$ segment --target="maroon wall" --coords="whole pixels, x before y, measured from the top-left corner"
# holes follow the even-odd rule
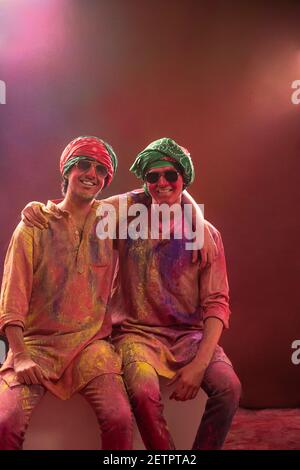
[[[7,83],[7,103],[0,106],[0,147],[1,262],[21,209],[29,199],[44,200],[60,195],[58,160],[61,150],[70,139],[80,134],[96,134],[110,142],[119,156],[119,172],[106,195],[122,192],[138,185],[128,168],[136,153],[150,141],[168,135],[190,149],[195,163],[197,178],[190,191],[198,201],[205,204],[206,217],[221,230],[226,248],[233,311],[231,329],[224,335],[223,344],[232,359],[244,385],[243,404],[247,406],[300,406],[300,367],[291,363],[291,342],[300,337],[298,282],[299,278],[299,227],[297,205],[299,199],[300,107],[291,103],[291,83],[300,77],[300,52],[299,9],[294,2],[276,3],[271,6],[238,6],[238,2],[213,2],[161,0],[60,1],[9,0],[0,3],[0,79]]]

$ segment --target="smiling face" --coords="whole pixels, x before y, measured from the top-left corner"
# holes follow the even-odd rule
[[[105,171],[105,167],[103,167],[103,172],[99,171],[99,162],[95,160],[89,165],[89,168],[81,168],[80,164],[73,166],[69,172],[68,181],[67,196],[75,196],[85,200],[90,200],[94,199],[103,188],[105,183],[105,179],[108,171]]]
[[[183,189],[183,179],[180,173],[172,166],[166,167],[160,167],[151,169],[147,174],[152,173],[158,173],[159,175],[157,182],[152,183],[147,181],[147,188],[154,202],[160,204],[164,203],[170,205],[177,203],[180,203]],[[173,172],[177,172],[177,181],[168,181],[166,177],[168,175],[167,171]]]

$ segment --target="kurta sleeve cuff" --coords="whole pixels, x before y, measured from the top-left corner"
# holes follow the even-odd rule
[[[19,316],[15,314],[6,313],[1,315],[0,320],[0,330],[4,335],[6,326],[10,325],[13,326],[18,326],[24,329],[24,319],[22,315]]]
[[[203,312],[203,321],[205,322],[207,319],[212,317],[217,318],[223,322],[224,328],[228,329],[229,327],[229,320],[230,312],[229,308],[220,308],[216,309],[206,309],[208,310]]]

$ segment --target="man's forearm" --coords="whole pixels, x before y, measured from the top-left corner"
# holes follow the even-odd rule
[[[29,385],[32,384],[43,384],[44,380],[48,380],[48,375],[43,372],[40,366],[31,359],[30,355],[26,349],[24,342],[23,336],[23,332],[22,328],[17,326],[8,324],[8,325],[5,329],[5,333],[7,338],[9,342],[10,347],[13,353],[13,364],[14,370],[16,374],[17,379],[20,383]]]
[[[23,331],[21,327],[13,325],[7,325],[5,329],[5,334],[9,343],[10,348],[12,351],[14,355],[22,353],[27,353],[26,347],[24,341],[23,335]]]
[[[222,333],[224,325],[223,325],[222,321],[217,318],[213,317],[209,317],[204,324],[203,337],[200,343],[198,351],[195,357],[194,362],[201,358],[201,361],[205,361],[205,363],[209,364]]]

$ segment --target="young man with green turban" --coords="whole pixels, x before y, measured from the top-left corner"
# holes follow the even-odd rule
[[[173,237],[169,239],[134,239],[119,240],[118,245],[120,263],[118,281],[108,309],[114,318],[113,340],[123,359],[124,379],[141,435],[147,449],[170,449],[174,446],[164,418],[159,387],[159,376],[170,378],[175,388],[170,398],[181,401],[194,399],[201,385],[208,396],[205,411],[193,445],[193,449],[221,449],[240,399],[240,383],[229,360],[218,343],[223,329],[228,327],[229,309],[228,287],[224,251],[220,233],[213,226],[208,225],[218,248],[218,256],[202,268],[200,261],[192,264],[192,253],[186,249],[186,240]],[[144,203],[151,210],[151,205],[182,204],[182,191],[194,180],[194,168],[189,152],[168,137],[153,142],[140,152],[131,168],[132,172],[144,182],[145,193],[131,193],[132,202]]]
[[[16,227],[6,256],[0,302],[0,329],[6,334],[10,348],[7,358],[0,371],[0,449],[12,450],[21,448],[32,412],[47,390],[63,400],[79,392],[86,398],[95,412],[99,423],[103,449],[132,449],[132,423],[130,407],[121,375],[121,365],[120,360],[109,340],[111,332],[111,316],[106,312],[114,270],[111,261],[113,254],[112,240],[101,241],[96,237],[97,209],[101,203],[95,200],[96,195],[110,183],[117,166],[116,154],[109,145],[97,137],[84,136],[73,140],[61,154],[60,169],[63,176],[63,190],[65,197],[61,202],[49,202],[46,209],[51,221],[51,229],[42,231],[35,227],[28,227],[22,222]],[[51,217],[52,211],[60,211],[60,218]]]

